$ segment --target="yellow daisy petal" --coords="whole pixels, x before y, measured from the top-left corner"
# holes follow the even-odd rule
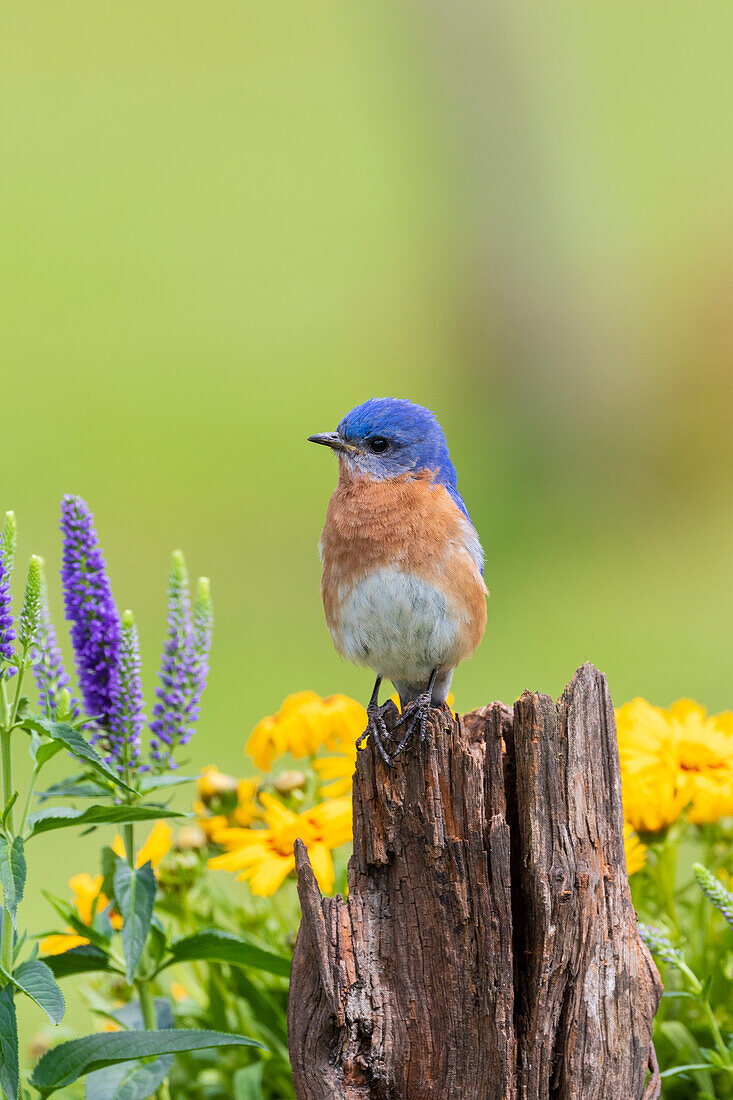
[[[261,861],[249,878],[250,887],[254,896],[267,896],[272,894],[277,890],[289,873],[295,869],[295,862],[294,857],[272,856],[271,858]]]
[[[335,874],[333,862],[330,850],[325,844],[316,844],[308,849],[308,854],[314,874],[322,893],[331,894],[333,890]]]
[[[173,830],[167,822],[161,820],[156,823],[138,852],[136,859],[136,867],[141,867],[150,860],[154,869],[158,867],[164,857],[170,850],[172,844]]]
[[[71,931],[67,934],[52,934],[44,938],[40,942],[39,947],[41,954],[50,955],[55,955],[63,953],[75,947],[89,944],[90,940]]]

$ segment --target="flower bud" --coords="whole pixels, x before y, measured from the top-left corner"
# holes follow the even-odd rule
[[[27,578],[23,605],[18,626],[18,639],[24,650],[29,649],[35,639],[40,624],[41,608],[41,601],[43,578],[42,569],[43,563],[40,557],[33,555],[30,560]]]
[[[178,851],[199,851],[207,847],[207,839],[206,834],[200,826],[196,825],[190,825],[181,828],[174,842],[174,848]]]
[[[237,779],[222,772],[214,765],[206,767],[197,784],[198,790],[202,803],[216,813],[230,814],[237,805]]]
[[[305,775],[302,771],[296,770],[287,770],[280,773],[273,782],[273,786],[277,792],[283,795],[291,793],[297,790],[304,790],[307,780]]]

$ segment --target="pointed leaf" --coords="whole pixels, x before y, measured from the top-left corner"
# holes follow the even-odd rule
[[[13,974],[9,975],[0,966],[0,971],[37,1004],[47,1015],[51,1023],[55,1025],[61,1022],[65,1011],[65,1003],[63,993],[58,985],[50,968],[40,960],[36,959],[26,961],[19,965]]]
[[[112,1012],[111,1016],[121,1024],[125,1030],[135,1030],[142,1031],[146,1030],[139,1001],[131,1001]],[[160,997],[154,999],[154,1005],[157,1030],[172,1029],[175,1023],[172,1006],[169,1000]]]
[[[234,1100],[263,1100],[262,1085],[263,1062],[258,1062],[237,1071],[233,1078]]]
[[[679,1066],[676,1066],[659,1073],[660,1078],[669,1078],[681,1074],[687,1073],[691,1071],[702,1070],[709,1070],[709,1065],[705,1063],[696,1063]]]
[[[240,1035],[194,1029],[143,1031],[102,1032],[61,1044],[45,1054],[37,1064],[29,1081],[45,1097],[92,1071],[133,1059],[226,1046],[252,1046],[265,1050],[261,1043]]]
[[[197,960],[211,960],[249,967],[284,977],[289,976],[291,965],[290,959],[267,950],[240,937],[218,930],[205,930],[175,941],[170,948],[172,957],[166,962],[165,967],[177,962]]]
[[[164,775],[147,774],[140,777],[138,781],[138,789],[139,793],[144,794],[160,789],[173,787],[190,782],[194,782],[199,778],[198,776]]]
[[[56,955],[43,956],[41,960],[47,965],[57,979],[72,975],[97,971],[108,970],[109,962],[107,954],[102,950],[91,944],[75,947]]]
[[[26,864],[22,837],[17,836],[9,843],[6,837],[0,837],[0,881],[4,890],[5,906],[10,916],[14,928],[17,928],[17,908],[22,899],[26,876]]]
[[[37,792],[37,797],[41,803],[52,798],[62,797],[87,798],[99,800],[100,798],[109,797],[113,789],[100,777],[83,774],[70,777],[51,785],[45,790]]]
[[[154,1095],[155,1091],[168,1075],[173,1063],[173,1055],[165,1055],[150,1063],[142,1064],[137,1061],[125,1062],[89,1074],[86,1083],[86,1100],[143,1100]]]
[[[51,741],[43,740],[38,733],[34,731],[32,735],[29,751],[32,760],[35,767],[40,768],[63,749],[63,743],[59,741]]]
[[[57,829],[75,826],[94,826],[102,824],[120,824],[174,817],[183,817],[187,815],[165,809],[141,805],[134,806],[116,805],[110,806],[94,805],[82,810],[69,807],[53,807],[40,811],[28,817],[28,826],[31,831],[31,836]]]
[[[139,1061],[127,1061],[89,1073],[85,1083],[85,1100],[114,1100],[119,1088],[121,1088],[134,1069],[140,1066]]]
[[[61,742],[76,758],[84,761],[109,780],[125,790],[132,791],[131,787],[123,781],[120,777],[99,755],[93,747],[77,729],[67,723],[55,722],[43,717],[26,718],[23,723],[24,727],[39,733],[44,733],[55,741]]]
[[[145,1100],[153,1095],[159,1086],[169,1074],[174,1059],[173,1055],[166,1055],[153,1062],[139,1066],[115,1093],[113,1100]]]
[[[11,811],[17,800],[19,795],[18,791],[14,791],[5,806],[2,815],[1,824],[4,830],[7,826],[7,822]]]
[[[134,979],[150,930],[156,891],[156,879],[150,861],[138,869],[132,869],[125,860],[118,857],[114,874],[114,888],[116,901],[123,919],[122,936],[126,967],[127,981],[131,983]]]
[[[79,935],[88,939],[100,949],[106,952],[114,930],[107,919],[107,928],[103,930],[98,926],[88,926],[81,919],[76,911],[46,891],[41,891],[62,919]]]
[[[0,1087],[7,1100],[18,1100],[20,1083],[19,1078],[19,1058],[17,1024],[12,985],[8,982],[0,991]]]

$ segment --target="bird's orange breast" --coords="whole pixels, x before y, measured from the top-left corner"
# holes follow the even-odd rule
[[[326,619],[332,630],[338,631],[341,605],[361,578],[389,566],[412,575],[442,590],[462,624],[461,659],[473,652],[482,637],[486,622],[486,589],[479,569],[468,548],[469,537],[476,538],[470,523],[442,485],[436,484],[430,472],[381,480],[351,475],[342,468],[337,486],[330,500],[321,541],[323,563],[322,592]]]

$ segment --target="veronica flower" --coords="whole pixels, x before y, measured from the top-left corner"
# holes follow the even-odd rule
[[[193,723],[198,719],[200,712],[200,700],[207,681],[209,669],[209,659],[213,630],[213,608],[210,592],[210,583],[208,578],[203,577],[198,580],[193,620],[192,658],[190,662],[190,697],[188,711],[189,730],[181,739],[181,744],[187,743],[193,733]]]
[[[112,688],[120,649],[120,620],[113,598],[102,551],[99,545],[91,511],[82,497],[67,495],[62,498],[62,519],[63,545],[62,576],[66,617],[72,624],[71,637],[75,655],[79,683],[87,713],[108,729],[113,710]]]
[[[16,636],[11,608],[10,581],[12,571],[16,537],[16,530],[14,513],[7,511],[0,539],[0,660],[7,661],[13,661],[15,653],[14,644]]]
[[[141,665],[138,633],[132,612],[128,610],[122,615],[120,651],[110,690],[111,696],[111,708],[107,741],[109,748],[107,763],[114,767],[123,779],[128,779],[131,770],[142,770],[139,765],[142,732],[145,724],[143,693],[141,679]]]
[[[75,716],[79,713],[78,701],[68,696],[69,677],[65,670],[55,631],[50,614],[45,578],[42,574],[40,620],[36,634],[33,652],[33,668],[39,691],[39,705],[52,719],[56,718],[60,710],[69,712]]]
[[[171,757],[176,746],[188,744],[194,732],[194,724],[200,712],[200,699],[206,682],[213,624],[213,614],[208,580],[204,577],[199,581],[192,623],[187,570],[183,554],[177,550],[173,555],[169,578],[168,601],[168,630],[161,661],[160,686],[156,688],[157,701],[153,709],[151,753],[156,771],[177,767]]]
[[[700,888],[710,901],[721,913],[733,929],[733,893],[727,890],[721,882],[708,870],[697,862],[693,867],[695,877]]]

